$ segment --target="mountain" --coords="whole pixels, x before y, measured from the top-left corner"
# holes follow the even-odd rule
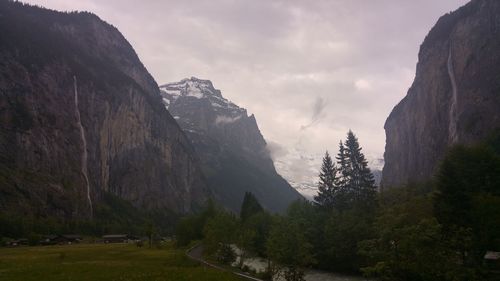
[[[252,192],[264,207],[272,211],[283,212],[291,202],[301,197],[276,171],[265,141],[259,129],[254,115],[248,116],[247,111],[224,98],[209,80],[203,80],[194,77],[178,82],[165,84],[160,87],[163,98],[163,104],[174,117],[187,135],[201,159],[204,173],[210,187],[223,205],[238,212],[246,190]]]
[[[178,125],[162,104],[162,98],[157,84],[140,61],[133,48],[117,29],[90,13],[63,13],[9,1],[0,1],[0,212],[5,212],[66,219],[87,218],[103,209],[101,205],[110,197],[128,202],[137,208],[149,210],[167,210],[178,213],[189,212],[204,202],[209,195],[194,149]]]
[[[420,49],[415,79],[405,98],[395,107],[385,123],[386,137],[385,163],[382,182],[383,187],[401,186],[409,182],[416,182],[430,179],[435,171],[438,164],[449,147],[455,144],[473,144],[486,138],[494,131],[500,128],[500,1],[492,0],[474,0],[456,11],[441,17],[426,37]]]

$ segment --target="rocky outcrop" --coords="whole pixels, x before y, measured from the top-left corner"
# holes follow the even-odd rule
[[[208,193],[194,149],[178,125],[162,104],[159,87],[139,60],[134,50],[117,29],[90,13],[62,13],[8,1],[0,1],[0,210],[22,210],[27,213],[73,218],[92,216],[92,205],[99,202],[105,193],[113,194],[143,209],[166,209],[176,212],[187,212],[204,202]]]
[[[259,129],[254,115],[248,116],[247,111],[224,98],[219,90],[215,89],[209,80],[203,80],[192,77],[179,82],[166,84],[160,87],[164,104],[186,133],[200,156],[209,185],[221,203],[234,211],[239,211],[245,192],[252,192],[259,200],[264,207],[272,211],[284,211],[291,202],[301,197],[276,171],[265,141]]]
[[[495,0],[475,0],[454,12],[441,17],[427,36],[420,49],[415,79],[405,98],[395,107],[385,123],[386,137],[385,164],[383,171],[382,185],[386,187],[399,186],[411,182],[425,181],[432,177],[440,160],[449,147],[454,144],[471,144],[482,140],[500,127],[500,2]]]

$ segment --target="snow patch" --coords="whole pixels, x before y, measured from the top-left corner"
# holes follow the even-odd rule
[[[200,99],[204,97],[204,95],[199,87],[198,83],[190,81],[187,82],[186,96],[189,96],[194,97]]]
[[[168,109],[170,104],[170,100],[166,98],[163,98],[163,102],[166,108]]]
[[[178,89],[164,88],[161,90],[168,95],[175,99],[179,97],[181,94],[181,90]]]
[[[234,117],[227,116],[223,115],[220,115],[216,117],[215,124],[218,125],[228,124],[233,123],[240,119],[241,117],[241,115]]]

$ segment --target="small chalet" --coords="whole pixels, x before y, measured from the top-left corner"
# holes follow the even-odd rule
[[[491,270],[494,270],[500,273],[500,252],[492,251],[487,251],[484,257],[485,263],[487,267]]]
[[[136,242],[138,239],[138,237],[126,234],[113,234],[109,235],[105,235],[102,237],[105,244],[106,243],[127,243]]]
[[[23,245],[28,245],[28,239],[22,238],[20,239],[14,240],[10,240],[12,241],[7,242],[7,246],[11,247],[15,247]]]
[[[53,245],[60,244],[58,245],[67,244],[72,244],[79,243],[82,241],[82,237],[79,235],[69,234],[65,234],[67,235],[48,235],[44,236],[40,242],[40,244],[45,245]]]
[[[70,234],[64,234],[66,235],[61,235],[61,239],[63,242],[63,244],[67,244],[80,243],[82,241],[82,237],[80,235]]]

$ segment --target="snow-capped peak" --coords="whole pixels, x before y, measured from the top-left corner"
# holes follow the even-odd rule
[[[194,97],[198,99],[211,96],[222,98],[220,91],[214,88],[211,82],[212,81],[199,79],[194,77],[184,79],[179,82],[170,83],[159,86],[162,91],[175,98],[177,98],[180,96],[189,96]]]
[[[239,107],[222,96],[220,90],[214,88],[212,82],[208,80],[199,79],[195,77],[190,77],[177,82],[164,84],[160,86],[161,93],[163,98],[163,102],[167,109],[181,97],[186,98],[207,99],[216,111],[226,111],[232,113],[229,115],[235,115],[246,114],[246,110]]]

